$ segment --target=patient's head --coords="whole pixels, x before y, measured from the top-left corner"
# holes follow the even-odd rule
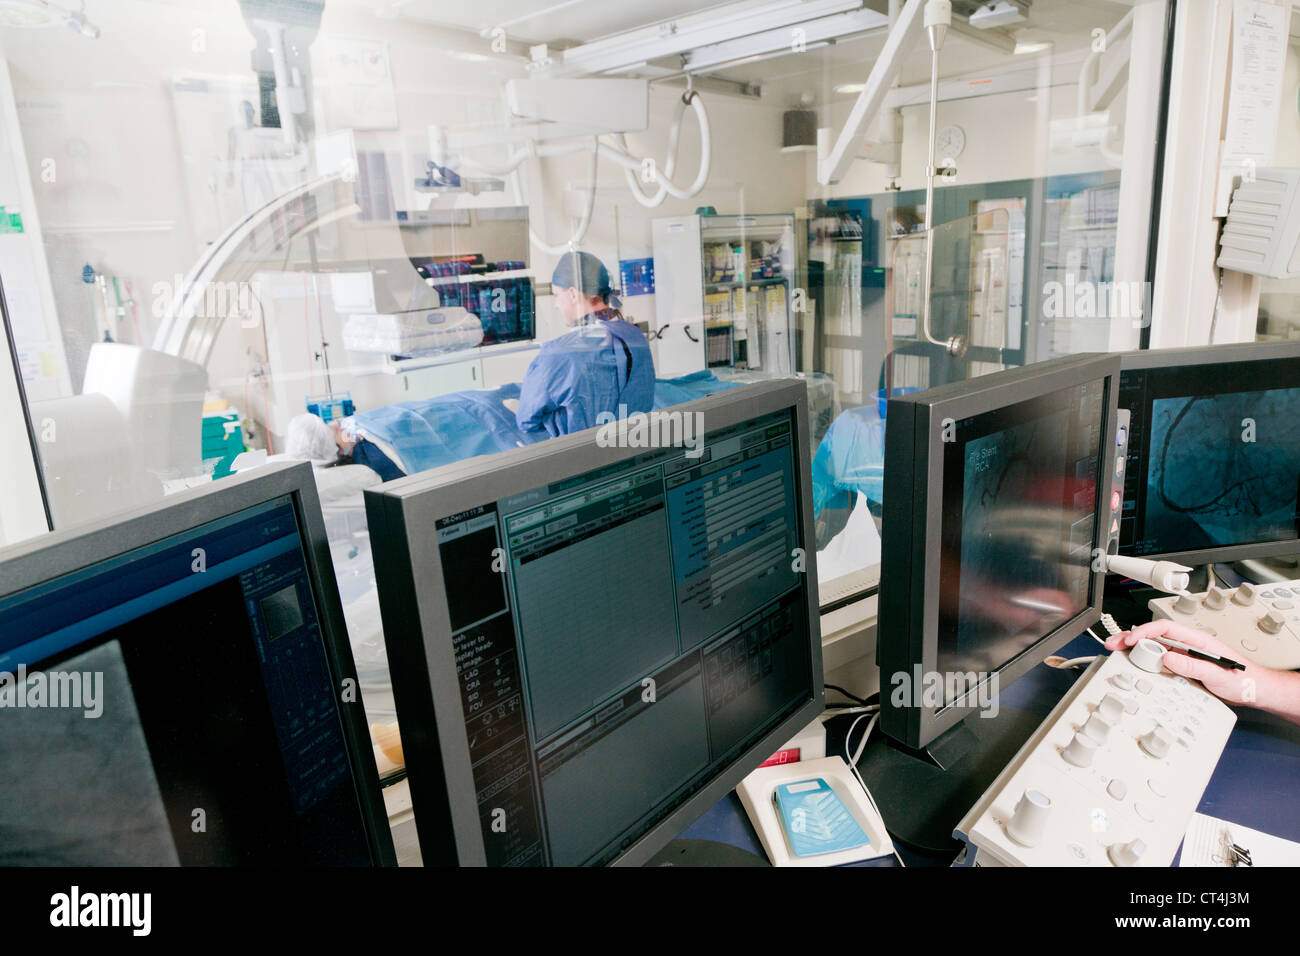
[[[311,461],[314,465],[321,466],[335,463],[341,453],[346,454],[350,448],[341,435],[336,423],[330,425],[314,414],[305,413],[290,419],[286,439],[286,452],[290,457]]]

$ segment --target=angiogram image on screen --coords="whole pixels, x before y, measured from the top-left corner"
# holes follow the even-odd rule
[[[1151,407],[1150,458],[1146,499],[1145,536],[1154,541],[1178,541],[1186,548],[1221,546],[1253,541],[1283,540],[1296,537],[1297,494],[1300,483],[1300,387],[1216,395],[1157,399]]]
[[[1069,453],[1069,413],[1060,411],[970,440],[965,447],[961,508],[960,581],[957,597],[955,670],[993,670],[1014,656],[1027,644],[1078,609],[1078,592],[1067,569],[1070,545],[1063,551],[1061,542],[1070,540],[1075,515],[1064,503],[1074,499],[1073,462]],[[1091,540],[1090,527],[1082,542]]]

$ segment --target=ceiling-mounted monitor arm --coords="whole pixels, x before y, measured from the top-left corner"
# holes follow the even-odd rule
[[[817,174],[820,185],[830,185],[841,181],[854,158],[867,126],[883,107],[887,94],[899,75],[905,58],[919,44],[923,42],[926,35],[923,12],[928,0],[906,0],[895,21],[891,24],[885,44],[837,139],[831,146],[832,128],[819,128],[817,136]]]

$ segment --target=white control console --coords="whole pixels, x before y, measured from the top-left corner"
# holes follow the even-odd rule
[[[1154,599],[1147,603],[1154,617],[1169,619],[1206,631],[1241,655],[1240,660],[1272,668],[1287,670],[1300,668],[1300,581],[1286,581],[1260,585],[1246,583],[1235,589],[1212,588],[1204,593]]]
[[[1094,662],[959,824],[955,836],[967,843],[966,866],[1169,866],[1237,718],[1233,711],[1203,688],[1165,670],[1160,662],[1166,649],[1153,641],[1142,641],[1129,651],[1117,651]]]

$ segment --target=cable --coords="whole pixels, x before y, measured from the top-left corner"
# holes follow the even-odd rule
[[[652,164],[650,171],[654,179],[659,182],[659,189],[649,198],[642,192],[633,171],[646,169],[645,160],[632,156],[627,148],[625,134],[619,134],[623,149],[618,151],[602,146],[602,153],[625,167],[625,179],[635,199],[649,209],[661,205],[668,194],[680,199],[692,198],[700,192],[707,181],[711,164],[711,133],[708,117],[700,95],[689,86],[691,80],[688,75],[688,88],[679,101],[670,130],[667,160],[662,175]],[[675,171],[681,124],[687,104],[692,107],[699,123],[701,139],[701,162],[696,178],[689,187],[683,189],[672,182],[671,178]]]
[[[1097,655],[1081,657],[1066,660],[1062,660],[1058,663],[1050,665],[1057,669],[1067,669],[1083,667],[1090,664],[1097,659]]]
[[[825,689],[834,691],[853,701],[858,704],[866,706],[869,705],[869,701],[865,698],[860,697],[835,684],[826,683],[824,685]]]
[[[582,216],[577,228],[564,245],[552,245],[543,240],[530,224],[529,233],[532,244],[550,255],[562,255],[575,250],[584,240],[593,216],[597,186],[599,143],[598,138],[593,137],[591,149],[591,158],[588,181],[587,196]],[[521,192],[519,175],[517,169],[511,172],[517,193]]]
[[[879,716],[878,706],[873,714],[858,748],[850,758],[849,751],[852,732],[865,714],[861,715],[854,720],[845,736],[845,742],[844,753],[850,768],[863,790],[873,810],[881,821],[883,826],[883,817],[869,789],[857,768],[857,762],[865,748],[869,736]],[[891,839],[891,851],[901,867],[907,868]]]
[[[585,237],[594,204],[596,177],[596,157],[603,156],[624,167],[627,184],[637,202],[648,208],[658,207],[670,195],[680,199],[690,199],[697,195],[707,182],[711,167],[711,130],[707,112],[700,94],[690,88],[688,76],[688,88],[679,101],[669,132],[668,153],[664,168],[661,172],[652,157],[635,156],[628,147],[625,134],[619,133],[619,147],[600,142],[599,136],[593,137],[592,145],[564,143],[539,146],[531,140],[525,147],[510,154],[504,164],[497,165],[461,156],[461,162],[467,168],[500,178],[513,177],[517,193],[521,192],[518,176],[519,169],[527,159],[570,155],[590,148],[594,154],[588,201],[582,222],[565,246],[551,246],[530,230],[533,243],[546,252],[557,255],[569,250]],[[688,105],[693,109],[700,127],[700,165],[695,180],[687,187],[678,186],[672,179],[676,166],[682,121]],[[648,172],[650,179],[659,184],[656,192],[649,197],[643,192],[635,177],[636,172]]]
[[[865,713],[873,713],[879,711],[879,705],[871,704],[861,706],[850,704],[829,704],[827,710],[818,718],[822,723],[826,723],[835,718],[852,714]]]
[[[1086,633],[1104,647],[1105,645],[1105,641],[1099,637],[1093,632],[1091,628],[1086,629]]]

